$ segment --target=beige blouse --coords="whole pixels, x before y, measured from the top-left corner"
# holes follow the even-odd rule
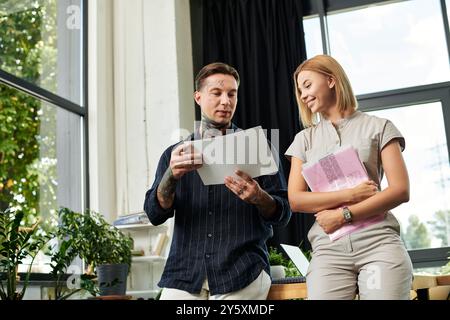
[[[358,152],[359,156],[365,167],[371,180],[380,185],[383,176],[383,172],[381,160],[381,151],[392,139],[397,139],[403,152],[405,145],[405,139],[391,121],[357,111],[347,118],[340,121],[336,127],[328,120],[323,119],[315,126],[303,130],[296,135],[293,142],[288,149],[285,154],[289,158],[293,156],[301,160],[304,164],[312,161],[316,161],[342,146],[353,146]]]

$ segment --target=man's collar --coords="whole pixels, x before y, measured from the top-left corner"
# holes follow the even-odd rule
[[[193,133],[185,139],[186,141],[199,140],[201,139],[200,133],[198,128],[196,129],[195,129],[194,133]],[[232,122],[230,128],[226,129],[227,131],[228,129],[228,133],[233,133],[237,131],[238,131],[242,130],[238,127]]]

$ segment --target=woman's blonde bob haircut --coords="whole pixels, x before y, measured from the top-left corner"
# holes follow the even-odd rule
[[[301,71],[312,71],[320,73],[335,80],[335,87],[336,101],[338,108],[341,113],[349,109],[356,110],[357,108],[357,102],[350,83],[346,74],[341,65],[333,58],[327,55],[318,55],[301,63],[294,73],[295,92],[297,103],[298,103],[301,120],[304,127],[309,127],[317,124],[317,120],[311,110],[301,101],[301,91],[297,80],[298,76]]]

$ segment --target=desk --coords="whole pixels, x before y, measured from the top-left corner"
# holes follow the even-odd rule
[[[130,295],[107,295],[105,296],[97,296],[88,298],[88,299],[93,300],[131,300],[132,298],[132,296]]]
[[[285,284],[272,284],[267,297],[267,300],[276,300],[297,299],[305,299],[307,296],[307,290],[306,283],[289,283]]]
[[[440,286],[446,286],[450,285],[450,275],[414,275],[414,279],[412,285],[412,290],[416,291],[418,300],[429,300],[429,289]],[[307,290],[306,283],[290,283],[286,284],[272,284],[267,297],[267,300],[274,300],[297,299],[303,299],[307,298]]]

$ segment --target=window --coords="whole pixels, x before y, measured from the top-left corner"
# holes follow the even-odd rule
[[[87,11],[83,0],[18,0],[2,2],[0,6],[0,121],[2,125],[0,132],[0,211],[9,208],[21,208],[25,211],[27,223],[34,223],[38,218],[42,219],[41,225],[45,228],[56,222],[56,212],[61,205],[76,211],[81,211],[88,206],[86,172],[86,97],[86,27],[83,19]]]
[[[330,50],[333,56],[341,62],[348,75],[356,94],[362,94],[428,84],[450,80],[450,68],[440,4],[439,0],[413,0],[381,5],[340,13],[328,14],[327,21],[329,34]]]
[[[307,52],[307,57],[310,58],[316,56],[314,55],[323,54],[320,26],[320,22],[318,17],[315,16],[313,17],[304,18],[303,23],[305,38],[305,42],[308,44],[306,48]]]
[[[403,155],[409,171],[411,190],[410,201],[393,210],[402,227],[402,236],[416,268],[440,266],[446,263],[450,246],[450,167],[449,159],[450,123],[450,63],[448,44],[450,40],[447,15],[449,0],[433,0],[385,1],[365,0],[358,2],[358,8],[354,1],[342,1],[322,2],[327,5],[322,12],[310,1],[311,15],[304,19],[307,52],[317,52],[317,39],[311,39],[321,33],[325,36],[322,43],[329,43],[329,53],[341,62],[349,77],[356,94],[361,110],[393,121],[405,137],[407,146]],[[325,30],[320,30],[320,25],[310,21],[319,18],[325,19]],[[381,187],[386,185],[385,178]],[[442,10],[446,3],[446,10]]]
[[[71,101],[79,105],[83,105],[82,96],[82,71],[83,57],[82,53],[81,0],[20,0],[18,1],[7,1],[0,4],[0,53],[1,69]]]
[[[403,155],[410,174],[410,202],[403,204],[392,211],[402,226],[402,236],[408,249],[436,248],[450,245],[450,170],[448,154],[448,145],[445,134],[445,128],[442,110],[442,104],[438,102],[428,103],[373,111],[368,113],[392,120],[405,137],[406,141],[406,147]],[[388,187],[385,178],[382,184],[382,188]]]

